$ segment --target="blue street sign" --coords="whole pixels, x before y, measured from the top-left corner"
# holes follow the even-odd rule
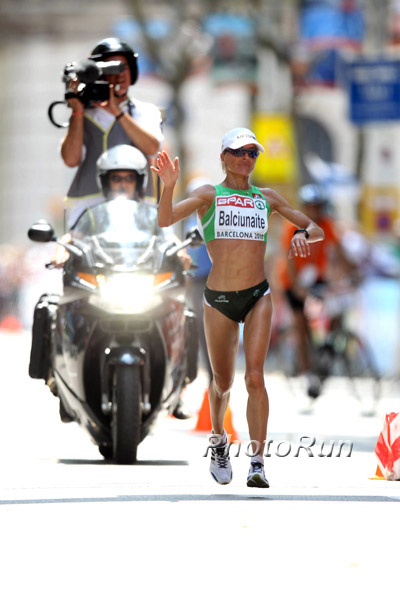
[[[357,124],[363,124],[371,122],[400,120],[400,60],[390,59],[367,59],[358,60],[348,63],[346,69],[346,78],[348,83],[349,93],[350,117],[351,121]]]

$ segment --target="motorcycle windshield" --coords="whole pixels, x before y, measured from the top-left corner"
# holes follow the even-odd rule
[[[157,226],[157,209],[155,205],[120,198],[105,202],[85,210],[76,223],[72,231],[73,238],[84,244],[94,263],[100,263],[119,268],[131,268],[138,264],[151,263],[153,253],[150,249],[166,240],[165,232]]]

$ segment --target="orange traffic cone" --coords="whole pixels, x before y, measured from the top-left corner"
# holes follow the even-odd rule
[[[198,415],[198,419],[194,431],[206,431],[210,432],[212,428],[209,403],[208,388],[204,393],[202,404]]]
[[[224,428],[227,433],[229,440],[229,435],[231,435],[230,440],[230,442],[239,441],[239,438],[240,439],[238,434],[234,428],[233,423],[232,414],[230,410],[230,407],[228,405],[224,420]]]
[[[386,479],[383,474],[379,466],[379,464],[376,469],[376,471],[375,476],[368,478],[371,479],[380,479],[378,480]]]
[[[203,398],[202,404],[199,413],[197,422],[194,431],[205,431],[210,432],[212,428],[210,413],[208,389],[206,389]],[[231,442],[240,440],[238,434],[234,428],[233,423],[232,414],[228,405],[224,420],[224,428],[228,436]]]
[[[0,329],[2,329],[6,330],[10,332],[15,332],[17,333],[23,331],[23,327],[21,323],[15,316],[11,315],[7,315],[1,320],[0,325]]]

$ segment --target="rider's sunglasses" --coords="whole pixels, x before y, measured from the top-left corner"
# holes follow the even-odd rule
[[[111,173],[109,178],[111,182],[116,184],[124,182],[131,183],[135,183],[136,181],[136,174],[134,173],[123,176],[113,173]]]
[[[233,156],[238,157],[243,157],[247,153],[248,157],[253,159],[257,158],[259,155],[259,150],[257,149],[247,149],[242,147],[237,149],[228,148],[224,150],[224,153],[228,152],[232,154]]]

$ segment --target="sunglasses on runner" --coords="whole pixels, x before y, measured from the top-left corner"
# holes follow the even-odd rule
[[[123,182],[132,183],[136,182],[137,178],[135,173],[132,173],[125,176],[123,176],[116,174],[111,173],[110,176],[110,181],[113,183],[119,183]]]
[[[243,157],[247,153],[249,157],[250,158],[254,159],[258,157],[259,155],[259,150],[257,149],[248,149],[241,147],[243,148],[234,149],[228,148],[224,150],[224,153],[228,152],[232,154],[233,156],[238,157]]]

